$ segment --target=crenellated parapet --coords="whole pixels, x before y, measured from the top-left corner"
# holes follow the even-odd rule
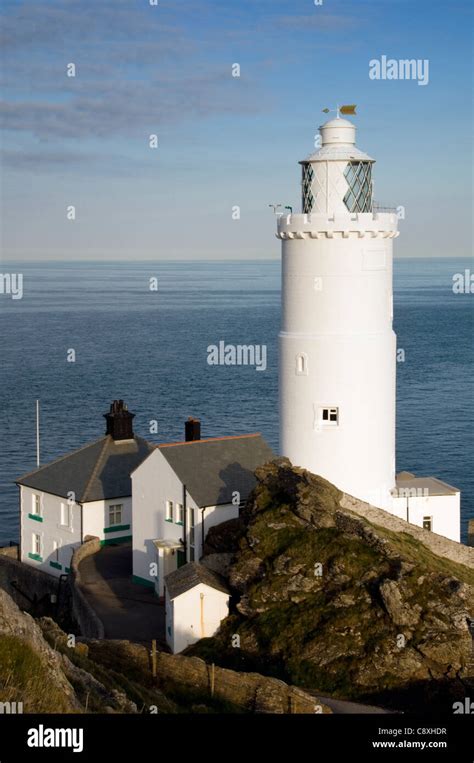
[[[378,238],[385,239],[398,237],[398,216],[394,213],[362,213],[346,214],[342,213],[330,215],[311,213],[307,214],[292,214],[279,216],[276,237],[282,240],[290,239],[357,238]]]

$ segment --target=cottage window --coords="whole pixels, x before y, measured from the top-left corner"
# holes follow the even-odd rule
[[[53,559],[57,564],[59,561],[59,557],[60,541],[56,540],[53,540]]]
[[[32,553],[35,555],[40,556],[41,554],[41,536],[38,534],[34,533],[32,536]]]
[[[189,560],[194,562],[195,556],[195,512],[194,508],[189,508],[188,512],[189,520]]]
[[[423,519],[423,529],[430,531],[432,531],[432,517],[430,516],[424,516]]]
[[[173,502],[171,501],[166,501],[166,521],[171,522],[173,521],[173,513],[174,515],[173,506]]]
[[[62,527],[70,527],[71,523],[71,505],[68,503],[61,503],[61,517],[60,522]]]
[[[176,523],[182,525],[183,525],[184,521],[184,509],[183,504],[177,502],[176,507]]]
[[[122,523],[123,508],[123,504],[118,504],[114,505],[109,505],[109,526],[118,525]]]
[[[32,494],[32,514],[35,515],[40,516],[41,514],[41,500],[40,495],[36,494]]]
[[[328,425],[337,426],[339,421],[339,409],[336,407],[325,407],[321,409],[321,420],[324,425]]]

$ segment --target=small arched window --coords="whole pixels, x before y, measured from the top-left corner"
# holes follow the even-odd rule
[[[299,353],[296,357],[296,375],[308,375],[308,359],[306,353]]]

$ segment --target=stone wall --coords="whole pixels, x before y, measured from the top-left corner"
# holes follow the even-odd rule
[[[467,542],[468,546],[473,547],[474,547],[474,521],[472,518],[468,523],[468,537]]]
[[[19,560],[19,546],[17,545],[10,546],[0,547],[0,556],[5,556],[14,559]]]
[[[166,695],[175,691],[189,695],[194,692],[202,697],[211,697],[213,684],[215,698],[252,713],[301,714],[316,714],[333,712],[318,697],[277,679],[271,678],[255,673],[239,672],[214,666],[214,672],[212,667],[200,658],[183,655],[174,655],[159,651],[156,655],[156,671],[158,687]],[[128,665],[131,675],[143,674],[146,686],[151,678],[151,659],[149,647],[123,640],[103,640],[83,639],[89,649],[89,657],[105,665]]]
[[[57,595],[59,583],[58,579],[30,565],[25,564],[3,553],[0,557],[0,588],[6,592],[22,610],[32,611],[40,601],[45,600],[51,603],[51,594]]]
[[[398,533],[403,532],[410,535],[430,549],[433,553],[474,569],[474,548],[446,538],[430,531],[425,530],[393,515],[388,512],[370,505],[344,493],[341,502],[341,506],[365,518],[372,523]]]
[[[230,703],[250,712],[280,714],[292,713],[301,714],[331,713],[332,711],[316,697],[296,687],[287,684],[280,680],[266,677],[256,673],[237,672],[215,666],[214,668],[199,658],[180,655],[171,655],[160,651],[157,655],[157,674],[159,681],[171,682],[188,689],[195,689],[211,693],[214,685],[214,697]]]
[[[83,544],[75,549],[71,561],[71,572],[68,577],[72,598],[72,612],[78,624],[82,635],[89,638],[103,639],[105,635],[103,624],[90,604],[83,592],[81,582],[81,578],[79,570],[79,563],[85,558],[99,551],[101,547],[99,538],[86,536]]]

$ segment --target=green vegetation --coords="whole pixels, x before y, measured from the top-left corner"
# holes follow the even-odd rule
[[[68,657],[75,666],[85,671],[103,685],[109,693],[120,692],[124,695],[124,699],[135,703],[139,712],[148,713],[153,705],[159,714],[199,712],[200,713],[218,713],[243,712],[237,708],[216,698],[210,698],[208,692],[186,689],[168,680],[153,677],[151,669],[151,661],[146,652],[124,642],[98,641],[85,645],[78,642],[74,648],[68,647],[66,635],[62,633],[52,621],[41,621],[43,635],[51,646]],[[90,712],[104,713],[104,699],[97,691],[80,681],[69,679],[81,704]]]
[[[67,698],[62,692],[49,685],[49,671],[36,651],[27,643],[15,636],[1,635],[0,640],[0,702],[23,702],[23,713],[62,713],[70,710]]]
[[[397,533],[369,522],[340,505],[341,492],[325,480],[293,467],[284,458],[258,470],[258,484],[244,511],[242,533],[231,573],[237,606],[213,639],[205,639],[189,649],[188,653],[233,670],[257,671],[323,694],[366,702],[380,700],[395,707],[409,707],[413,697],[442,703],[460,687],[474,686],[468,665],[473,649],[466,625],[467,612],[474,614],[474,570],[439,556],[408,533]]]

